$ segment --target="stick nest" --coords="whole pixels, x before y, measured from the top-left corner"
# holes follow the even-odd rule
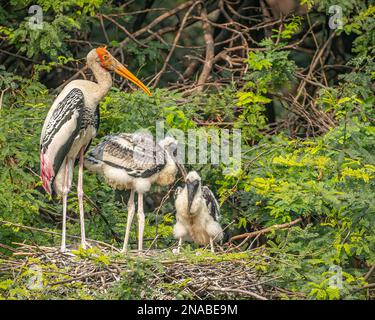
[[[34,246],[26,244],[17,244],[17,247],[9,249],[13,251],[12,257],[0,260],[0,276],[12,279],[13,283],[19,285],[23,284],[30,292],[41,290],[45,293],[37,298],[42,298],[50,296],[58,298],[72,298],[72,294],[78,289],[85,291],[85,296],[73,296],[73,298],[91,298],[106,297],[107,293],[121,281],[130,286],[132,285],[132,277],[141,263],[146,263],[147,276],[142,280],[144,288],[151,288],[152,292],[140,292],[140,298],[165,299],[187,298],[198,299],[279,299],[286,295],[292,298],[303,298],[302,294],[290,292],[272,285],[273,277],[258,270],[259,263],[265,265],[270,262],[262,258],[261,262],[256,259],[229,257],[222,252],[215,255],[207,255],[198,251],[198,255],[191,253],[189,257],[182,254],[176,257],[170,253],[170,249],[148,251],[141,256],[131,252],[127,256],[115,252],[109,247],[97,247],[83,251],[61,253],[57,248]],[[43,275],[43,281],[38,282],[38,271]]]

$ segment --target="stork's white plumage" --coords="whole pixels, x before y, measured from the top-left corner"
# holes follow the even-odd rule
[[[149,191],[153,183],[164,186],[172,184],[175,180],[178,169],[178,164],[176,161],[177,141],[171,137],[167,137],[163,140],[155,144],[153,137],[145,133],[135,133],[131,134],[125,134],[111,135],[104,138],[105,139],[89,152],[85,159],[85,167],[91,171],[99,173],[103,175],[107,183],[114,188],[120,190],[127,189],[131,190],[130,197],[128,203],[128,210],[127,223],[123,248],[122,252],[126,252],[129,239],[130,228],[135,210],[134,197],[136,191],[138,194],[138,208],[137,212],[138,220],[138,250],[142,252],[143,244],[143,237],[145,216],[143,210],[143,194]]]
[[[175,238],[179,240],[177,251],[179,253],[182,241],[192,241],[200,245],[210,244],[211,250],[214,253],[214,241],[218,242],[222,240],[223,236],[223,231],[219,223],[220,215],[220,207],[212,191],[206,186],[201,186],[201,179],[196,171],[190,171],[185,178],[185,184],[184,188],[178,187],[175,194],[176,222],[173,230]]]
[[[86,149],[95,136],[99,126],[99,113],[98,104],[108,92],[112,85],[112,79],[109,71],[113,71],[136,84],[148,94],[152,95],[147,87],[111,55],[105,48],[98,48],[90,51],[87,57],[87,65],[92,71],[97,81],[75,80],[67,84],[55,100],[48,113],[43,126],[40,143],[41,177],[44,189],[51,195],[56,194],[62,195],[63,201],[63,221],[61,251],[65,251],[66,245],[66,217],[67,197],[72,183],[74,162],[79,155],[79,174],[77,188],[80,212],[81,234],[82,248],[86,247],[84,223],[83,198],[83,157]]]

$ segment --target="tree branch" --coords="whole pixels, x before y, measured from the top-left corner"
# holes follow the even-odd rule
[[[208,20],[207,10],[204,6],[201,11],[202,22],[202,26],[204,34],[204,39],[206,43],[206,53],[205,60],[202,72],[199,77],[197,85],[197,91],[202,91],[204,87],[203,84],[206,83],[211,71],[214,60],[214,42],[212,30],[211,26]]]
[[[300,223],[301,221],[302,223],[302,217],[299,217],[299,218],[288,223],[281,224],[277,225],[272,225],[274,226],[269,227],[256,231],[239,235],[234,236],[231,238],[230,238],[229,242],[233,242],[233,241],[245,238],[252,238],[258,235],[264,234],[272,231],[291,227]]]

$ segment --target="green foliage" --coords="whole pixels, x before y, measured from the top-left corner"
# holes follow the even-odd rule
[[[273,100],[268,97],[270,93],[274,93],[288,86],[294,79],[293,73],[296,68],[295,62],[289,59],[289,52],[281,49],[285,43],[274,43],[269,37],[260,42],[266,51],[249,52],[248,59],[244,61],[249,67],[247,75],[245,77],[246,83],[243,89],[237,93],[238,101],[236,105],[243,108],[242,113],[237,122],[237,126],[242,129],[243,134],[250,139],[257,140],[263,136],[261,131],[265,129],[266,123],[265,111],[266,105]],[[287,24],[285,29],[281,34],[281,38],[287,39],[298,30],[300,23],[300,19],[293,19],[291,23]]]
[[[40,54],[44,54],[53,58],[58,56],[59,54],[68,52],[64,40],[70,38],[69,33],[75,30],[79,30],[86,21],[102,4],[102,0],[90,1],[83,0],[73,1],[52,1],[46,0],[36,1],[23,1],[13,0],[10,4],[19,15],[18,20],[23,19],[24,21],[19,24],[9,24],[1,29],[0,32],[7,37],[10,43],[16,45],[21,52],[26,52],[28,57],[38,56]],[[43,29],[33,29],[29,28],[29,17],[26,10],[19,10],[32,5],[39,5],[43,11]],[[9,19],[9,16],[4,16],[1,20]],[[14,12],[7,15],[14,15]]]
[[[207,261],[214,262],[241,259],[257,262],[254,268],[261,274],[274,275],[270,283],[311,299],[365,299],[364,291],[358,289],[365,285],[363,275],[375,261],[375,170],[374,147],[375,142],[374,81],[375,76],[374,51],[374,6],[366,6],[365,1],[346,1],[340,2],[344,15],[344,29],[335,31],[337,35],[355,36],[345,69],[337,71],[328,84],[322,82],[313,105],[318,112],[312,115],[324,114],[332,119],[331,128],[321,136],[292,138],[287,131],[269,134],[268,107],[286,104],[286,111],[280,117],[282,122],[297,113],[279,96],[294,89],[296,71],[302,67],[290,45],[298,34],[304,32],[305,20],[299,17],[288,18],[279,29],[274,29],[269,37],[259,41],[259,50],[251,49],[245,62],[248,71],[240,88],[234,83],[217,90],[187,95],[168,89],[155,89],[151,98],[139,91],[124,92],[113,88],[100,105],[101,127],[93,146],[106,134],[147,129],[155,133],[157,121],[163,121],[165,131],[178,129],[186,134],[189,129],[201,129],[200,134],[208,134],[204,129],[237,128],[242,130],[242,166],[238,172],[224,175],[220,166],[206,164],[188,165],[188,169],[198,170],[204,182],[220,197],[222,222],[229,236],[289,222],[302,216],[303,224],[282,230],[273,229],[252,244],[262,246],[262,253],[247,250],[216,256],[189,244],[181,250],[183,257],[192,263]],[[60,238],[34,230],[23,229],[22,225],[60,233],[61,203],[49,198],[42,189],[39,177],[39,139],[43,121],[55,96],[40,82],[44,75],[78,62],[87,52],[87,48],[73,52],[67,41],[80,32],[92,32],[101,41],[94,27],[100,25],[96,13],[118,13],[119,9],[101,1],[68,0],[59,2],[47,0],[40,1],[14,0],[10,2],[11,11],[0,7],[0,34],[5,44],[30,58],[29,76],[24,78],[25,64],[5,62],[0,71],[0,243],[11,246],[12,242],[31,241],[41,245],[58,245]],[[120,246],[116,238],[122,239],[127,213],[124,203],[127,194],[113,191],[99,176],[86,172],[84,188],[88,199],[85,203],[87,237]],[[74,283],[52,286],[46,291],[30,291],[26,285],[35,274],[35,266],[57,271],[42,279],[45,285],[67,279],[54,264],[44,265],[39,261],[28,260],[15,282],[0,274],[0,299],[93,298],[82,287]],[[156,288],[149,288],[146,280],[153,271],[162,267],[157,260],[131,259],[126,263],[130,272],[124,272],[121,281],[102,298],[118,299],[153,298],[156,290],[169,290],[178,298],[193,298],[180,294],[189,279],[175,286],[164,282]],[[170,198],[158,212],[147,212],[145,238],[158,238],[154,245],[164,249],[173,244],[172,229],[174,223],[173,202]],[[153,69],[157,70],[163,62],[161,51],[168,47],[159,40],[141,40],[142,46],[130,41],[126,43],[126,52],[133,57],[132,63],[143,75]],[[30,30],[27,26],[28,15],[23,9],[33,3],[43,7],[45,28],[41,30]],[[78,210],[74,185],[68,203],[68,235],[79,235]],[[75,252],[77,259],[88,259],[104,269],[112,259],[95,248],[86,250],[79,248]],[[309,1],[301,1],[311,9],[309,19],[321,22],[314,11],[326,12],[335,1]],[[330,287],[331,266],[341,267],[344,288]],[[126,35],[118,30],[109,34],[109,45],[118,48]],[[133,17],[125,15],[119,18],[121,23],[133,23]],[[131,239],[136,240],[136,227],[132,226]],[[68,238],[68,244],[75,248],[77,242]],[[165,194],[167,188],[151,189]],[[307,114],[312,111],[307,106],[301,110]],[[1,248],[1,254],[10,254],[6,249]],[[258,256],[272,262],[265,264]],[[248,242],[239,249],[247,249]]]
[[[44,263],[38,258],[30,258],[22,267],[21,271],[15,278],[6,278],[0,277],[0,300],[31,300],[54,299],[66,299],[68,294],[70,299],[79,299],[92,300],[92,294],[80,283],[74,281],[70,281],[69,271],[68,267],[64,268],[58,267],[54,262],[48,263]]]
[[[127,262],[128,266],[131,271],[124,273],[120,282],[110,289],[108,295],[105,295],[105,299],[127,300],[134,299],[152,299],[153,292],[157,289],[150,286],[147,280],[152,277],[157,269],[162,268],[162,265],[158,263],[156,259],[147,259],[139,258],[137,259],[132,259]]]

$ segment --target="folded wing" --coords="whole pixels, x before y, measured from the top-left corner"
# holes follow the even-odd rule
[[[72,146],[74,141],[78,136],[81,129],[84,107],[84,97],[83,92],[79,89],[75,88],[70,91],[62,101],[58,104],[49,120],[43,135],[41,138],[40,150],[41,172],[41,177],[44,189],[51,194],[53,193],[53,182],[66,156],[69,152]]]

